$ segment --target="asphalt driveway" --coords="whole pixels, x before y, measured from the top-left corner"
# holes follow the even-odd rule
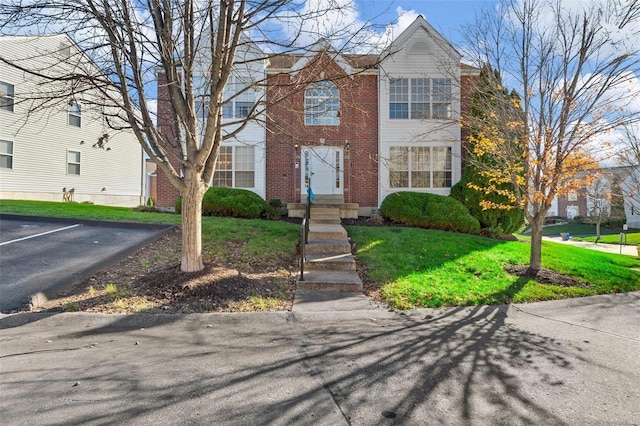
[[[0,311],[5,312],[16,309],[33,300],[34,295],[41,297],[51,297],[66,286],[70,286],[86,278],[95,272],[119,260],[131,252],[149,243],[170,229],[170,225],[140,224],[43,218],[9,215],[1,215],[0,220]]]

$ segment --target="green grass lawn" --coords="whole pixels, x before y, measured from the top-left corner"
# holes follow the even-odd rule
[[[596,225],[584,224],[573,222],[568,223],[559,225],[547,225],[543,227],[543,235],[547,236],[552,235],[558,236],[561,233],[568,233],[574,235],[596,235]],[[613,235],[618,236],[622,229],[620,228],[611,228],[601,227],[601,235]],[[626,233],[631,234],[640,234],[640,229],[631,229]],[[530,228],[528,227],[521,233],[524,235],[530,235]]]
[[[543,235],[548,236],[557,236],[561,233],[569,233],[575,241],[586,241],[595,242],[596,238],[596,226],[571,222],[570,223],[559,225],[548,225],[543,228]],[[601,235],[599,242],[614,244],[620,244],[620,238],[621,228],[609,228],[601,227],[600,233]],[[640,244],[640,229],[634,229],[632,228],[625,232],[627,245],[636,245]],[[530,228],[526,228],[521,235],[530,236]]]
[[[203,255],[214,257],[222,263],[228,256],[241,257],[249,265],[271,265],[282,259],[290,259],[295,252],[299,238],[299,226],[288,222],[214,217],[202,217]],[[160,223],[179,225],[182,217],[178,214],[164,213],[138,212],[128,208],[75,203],[5,200],[0,200],[0,212],[4,213],[85,219],[131,222]],[[243,253],[230,253],[225,247],[225,242],[230,240],[243,242]]]
[[[548,242],[543,242],[543,267],[568,275],[589,283],[589,288],[546,285],[512,275],[502,270],[505,264],[528,264],[529,246],[528,242],[505,242],[474,236],[423,229],[394,227],[387,228],[350,226],[348,230],[349,234],[358,244],[357,257],[367,265],[370,278],[380,287],[381,293],[387,301],[397,308],[432,307],[505,303],[509,301],[524,302],[637,290],[640,290],[640,272],[629,268],[640,268],[640,260],[631,257],[604,253]]]
[[[604,253],[548,242],[543,242],[543,266],[589,283],[589,288],[545,285],[509,274],[502,267],[508,264],[528,264],[529,246],[527,242],[506,242],[468,235],[414,228],[394,227],[370,227],[350,226],[347,231],[358,244],[357,258],[367,264],[369,275],[389,303],[398,308],[452,306],[534,301],[636,290],[640,290],[640,272],[630,268],[640,268],[640,260],[631,257]],[[249,265],[273,265],[292,257],[299,239],[299,226],[288,222],[210,217],[203,217],[203,248],[205,255],[223,263],[226,258],[241,258]],[[27,201],[0,201],[0,212],[33,215],[108,220],[180,224],[180,215],[171,214],[134,212],[130,209],[83,204]],[[242,252],[229,253],[225,246],[228,241],[241,242]]]

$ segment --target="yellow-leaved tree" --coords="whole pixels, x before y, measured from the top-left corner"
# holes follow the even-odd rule
[[[640,3],[611,0],[596,2],[572,2],[537,0],[504,0],[495,8],[488,9],[477,16],[477,22],[465,28],[465,34],[479,64],[491,64],[508,85],[516,89],[519,97],[503,97],[501,102],[486,103],[484,113],[472,119],[470,126],[476,129],[472,145],[475,155],[489,157],[491,166],[483,171],[489,182],[482,190],[500,192],[502,183],[509,182],[516,188],[509,197],[510,203],[503,208],[522,208],[532,231],[528,274],[535,277],[542,266],[542,229],[545,218],[557,196],[580,188],[593,182],[597,168],[596,154],[601,148],[594,142],[617,127],[640,120],[640,112],[629,107],[640,92],[638,80],[640,68]],[[522,110],[523,123],[514,122],[505,112],[512,110],[515,101]],[[500,207],[487,204],[487,208]]]

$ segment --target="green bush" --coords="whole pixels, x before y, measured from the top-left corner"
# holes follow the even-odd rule
[[[281,211],[282,203],[280,199],[271,199],[267,201],[267,204],[263,213],[264,217],[270,220],[277,220],[281,218]]]
[[[473,217],[479,220],[484,235],[495,237],[516,232],[524,222],[524,213],[521,209],[513,208],[508,210],[504,209],[483,209],[479,202],[486,200],[501,204],[508,205],[509,202],[506,196],[495,194],[485,194],[473,188],[469,188],[467,184],[470,182],[483,187],[483,177],[477,173],[474,172],[472,167],[468,166],[459,182],[452,187],[450,196],[465,205]]]
[[[212,187],[207,190],[203,199],[202,206],[202,215],[207,216],[236,217],[241,218],[259,218],[264,211],[267,205],[265,201],[258,195],[251,191],[242,189],[221,187]],[[178,197],[174,205],[176,213],[181,213],[182,197]]]
[[[403,225],[472,234],[478,234],[480,230],[480,225],[477,219],[472,216],[463,204],[449,197],[427,193],[399,192],[387,196],[381,206],[380,211],[384,218]]]

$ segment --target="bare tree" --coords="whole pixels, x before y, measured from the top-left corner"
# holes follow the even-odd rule
[[[203,268],[201,238],[201,211],[202,199],[213,178],[221,144],[224,140],[236,137],[250,122],[264,122],[266,76],[254,70],[276,53],[296,52],[302,54],[313,49],[318,38],[322,36],[339,51],[357,45],[360,51],[366,50],[367,24],[354,28],[335,20],[327,27],[327,16],[339,16],[344,2],[334,1],[308,3],[284,0],[208,0],[203,1],[151,0],[143,2],[128,0],[83,0],[26,2],[17,0],[4,2],[0,14],[4,34],[26,27],[35,29],[40,33],[61,28],[60,22],[64,23],[64,31],[74,39],[81,51],[92,59],[95,66],[84,67],[72,66],[22,70],[59,83],[57,93],[33,94],[32,100],[40,105],[61,102],[85,92],[96,91],[102,95],[87,101],[112,114],[108,121],[111,128],[128,129],[134,133],[147,154],[182,195],[182,271],[197,271]],[[161,76],[162,89],[168,93],[170,111],[162,111],[169,126],[161,127],[155,124],[153,103],[155,96],[152,83],[157,71]],[[223,120],[223,112],[232,102],[248,92],[257,100],[236,120]],[[1,55],[0,59],[17,67],[22,66]],[[228,83],[236,76],[236,83],[231,91]]]
[[[632,215],[640,214],[640,126],[627,125],[622,128],[622,132],[620,144],[620,149],[617,153],[616,158],[616,162],[621,166],[627,169],[627,176],[622,180],[621,187],[622,196],[625,209]]]
[[[640,115],[629,107],[638,93],[631,90],[640,70],[639,16],[640,4],[636,2],[607,0],[590,3],[571,3],[574,9],[560,0],[504,0],[497,9],[487,10],[477,16],[477,22],[465,28],[465,34],[478,64],[488,63],[501,74],[507,85],[514,87],[520,95],[527,135],[522,143],[525,152],[523,190],[514,194],[532,228],[529,274],[535,276],[541,267],[542,228],[544,219],[556,196],[589,184],[593,178],[578,172],[594,168],[594,140],[625,124],[638,121]],[[496,169],[505,181],[517,182],[517,175],[523,171],[514,165],[522,164],[508,154],[513,142],[507,139],[506,147],[495,146]],[[494,120],[500,109],[484,114]]]

